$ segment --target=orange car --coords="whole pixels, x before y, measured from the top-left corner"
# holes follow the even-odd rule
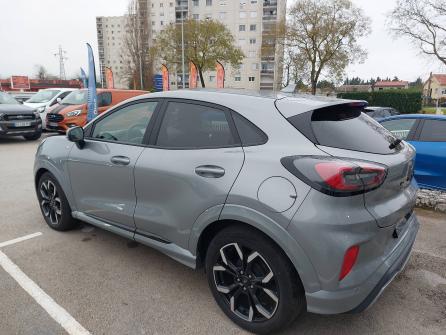
[[[87,103],[88,89],[81,89],[72,92],[68,95],[56,106],[47,113],[46,125],[46,129],[50,131],[66,132],[70,128],[74,126],[84,126],[87,122]],[[97,89],[98,107],[98,114],[101,114],[113,106],[123,101],[136,96],[149,93],[145,91],[133,90],[105,89]]]

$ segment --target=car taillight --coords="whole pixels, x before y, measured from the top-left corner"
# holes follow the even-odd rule
[[[356,262],[358,254],[359,254],[359,246],[356,245],[351,247],[346,251],[341,269],[341,271],[339,277],[339,282],[343,279],[349,274],[353,267]]]
[[[324,193],[334,196],[349,196],[364,193],[377,188],[383,183],[387,175],[387,168],[380,164],[366,161],[347,159],[349,158],[339,158],[327,156],[294,156],[282,158],[281,162],[285,168],[307,184]]]

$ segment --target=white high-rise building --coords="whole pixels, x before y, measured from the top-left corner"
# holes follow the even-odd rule
[[[109,67],[112,69],[114,76],[114,83],[116,88],[128,88],[128,81],[125,75],[125,57],[122,57],[123,46],[125,33],[126,17],[124,16],[116,16],[112,17],[96,17],[98,43],[99,67],[95,70],[100,73],[103,81],[105,77],[104,72],[104,67]]]
[[[243,51],[246,57],[239,68],[231,68],[228,64],[224,64],[226,72],[225,87],[229,88],[250,89],[263,89],[270,90],[279,88],[282,80],[282,65],[283,49],[269,33],[275,29],[277,22],[285,19],[286,9],[286,0],[148,0],[150,36],[156,38],[157,33],[170,23],[180,23],[182,18],[190,18],[198,20],[211,19],[218,20],[225,24],[234,36],[235,42]],[[121,49],[124,29],[117,29],[117,25],[124,26],[126,17],[98,17],[97,22],[99,53],[101,66],[109,66],[113,69],[115,76],[115,84],[125,84],[125,80],[119,78],[122,59],[122,53],[126,51]],[[214,71],[209,71],[204,74],[206,87],[216,87],[216,75]],[[176,89],[181,73],[181,68],[171,71],[171,87]],[[155,73],[161,72],[156,68]],[[189,67],[186,63],[186,72]]]

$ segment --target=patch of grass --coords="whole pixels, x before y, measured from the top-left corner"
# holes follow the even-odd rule
[[[436,114],[436,107],[423,107],[422,112],[424,114]],[[443,115],[446,115],[446,108],[441,108]]]

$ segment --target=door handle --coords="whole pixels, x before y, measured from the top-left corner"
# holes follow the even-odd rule
[[[195,168],[195,173],[200,176],[202,177],[209,178],[220,178],[224,176],[225,172],[225,171],[222,167],[211,165],[203,165]]]
[[[116,165],[120,165],[124,166],[129,164],[130,163],[130,159],[128,157],[122,156],[113,156],[110,161],[114,164]]]

